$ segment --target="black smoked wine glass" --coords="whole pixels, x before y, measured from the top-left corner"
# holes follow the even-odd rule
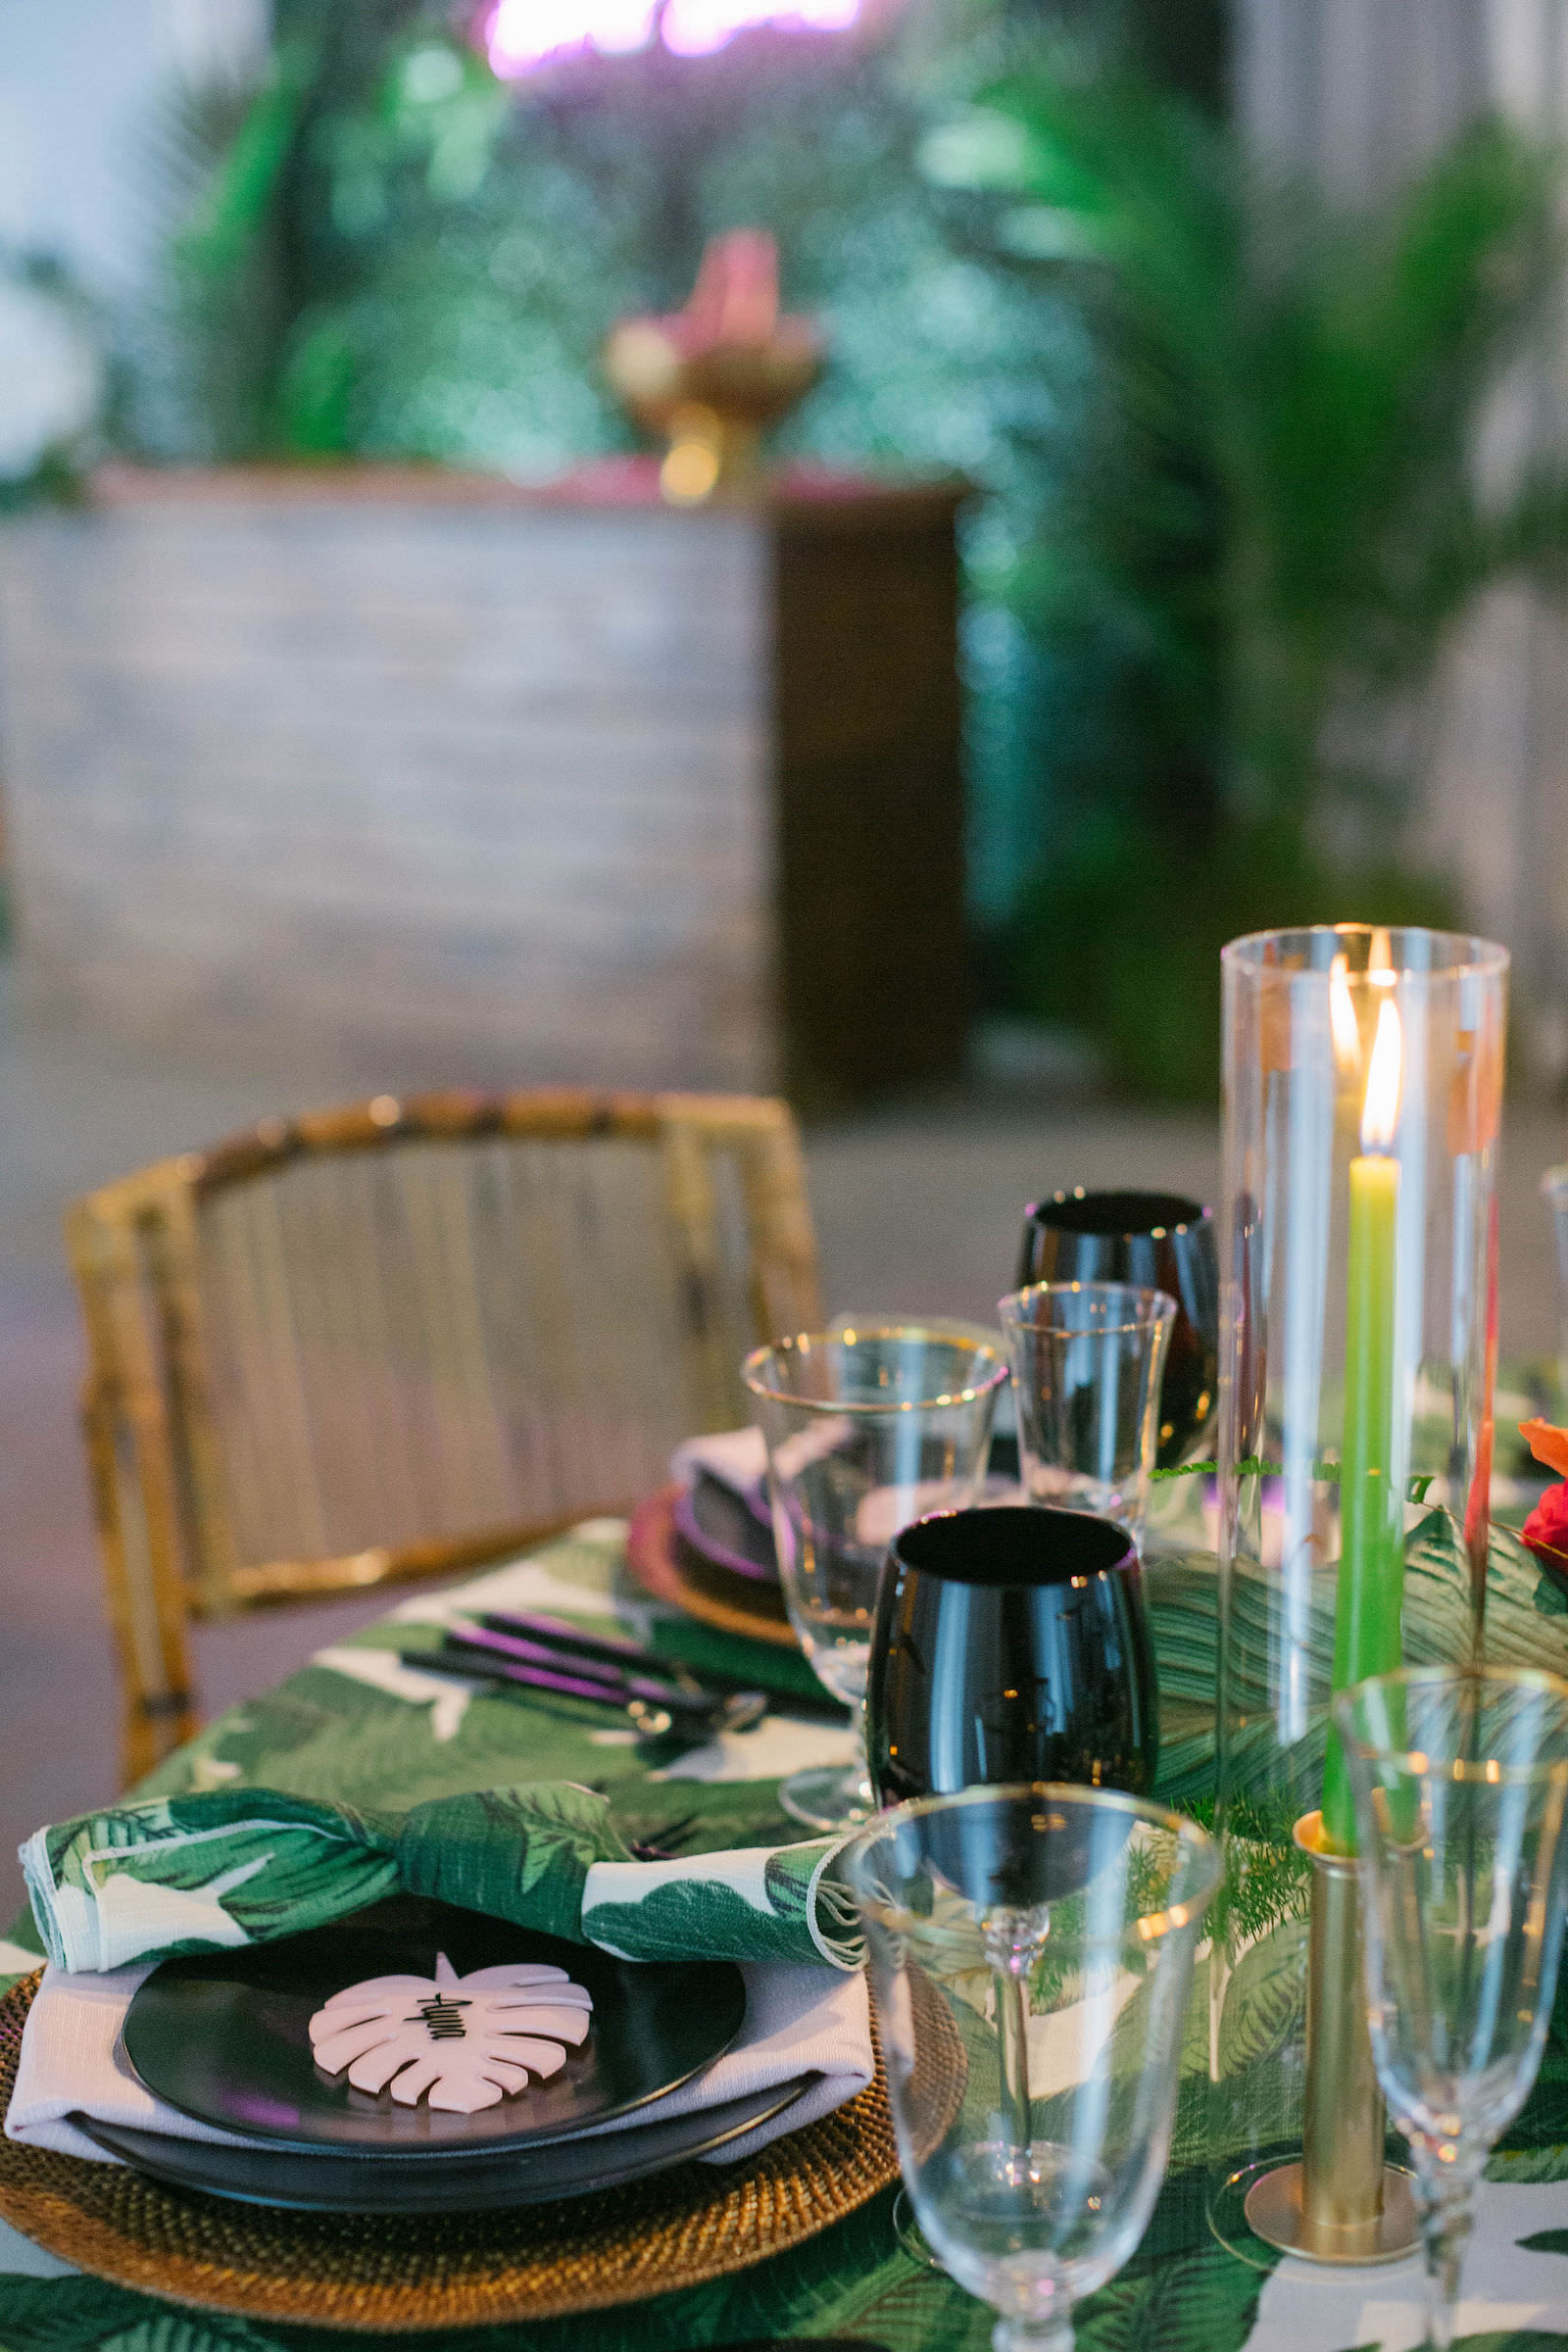
[[[1117,1282],[1165,1292],[1178,1307],[1162,1376],[1156,1461],[1161,1470],[1173,1468],[1200,1453],[1210,1442],[1217,1406],[1219,1282],[1211,1214],[1201,1202],[1174,1194],[1124,1190],[1092,1192],[1078,1186],[1028,1205],[1014,1287],[1021,1289],[1040,1282]]]
[[[1157,1762],[1157,1690],[1138,1554],[1124,1528],[1087,1512],[1003,1506],[933,1514],[900,1531],[891,1544],[873,1629],[867,1702],[869,1775],[884,1805],[983,1785],[1058,1782],[1150,1794]]]

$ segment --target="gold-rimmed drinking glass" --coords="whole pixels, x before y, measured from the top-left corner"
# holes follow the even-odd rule
[[[813,1669],[828,1690],[852,1709],[858,1754],[852,1767],[810,1767],[780,1784],[779,1801],[786,1813],[813,1828],[830,1829],[865,1819],[875,1802],[865,1771],[863,1714],[874,1612],[890,1541],[899,1530],[929,1511],[967,1506],[985,1474],[994,1402],[1008,1374],[1000,1353],[979,1341],[915,1323],[801,1335],[752,1352],[742,1370],[767,1448],[769,1493],[776,1552],[789,1619]]]
[[[1048,1784],[966,1790],[900,1805],[865,1827],[839,1861],[864,1921],[904,2183],[939,2263],[998,2313],[995,2352],[1072,2352],[1072,2305],[1110,2279],[1134,2251],[1149,2222],[1168,2158],[1195,1948],[1221,1871],[1219,1848],[1196,1823],[1111,1790]]]
[[[1388,2109],[1411,2148],[1427,2265],[1429,2342],[1435,2352],[1448,2352],[1476,2184],[1496,2138],[1530,2094],[1544,2048],[1564,1931],[1564,1813],[1568,1798],[1568,1682],[1530,1670],[1424,1667],[1369,1678],[1333,1702],[1355,1800],[1365,1982],[1374,2064]]]

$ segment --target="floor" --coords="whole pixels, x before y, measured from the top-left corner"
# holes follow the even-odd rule
[[[22,1889],[14,1847],[31,1828],[101,1801],[115,1790],[116,1694],[99,1606],[98,1571],[74,1416],[81,1348],[59,1237],[59,1205],[73,1193],[172,1151],[209,1141],[270,1110],[302,1107],[320,1094],[307,1075],[132,1066],[86,1042],[29,1035],[0,993],[0,1933]],[[1062,1183],[1149,1185],[1213,1197],[1218,1136],[1212,1119],[1151,1115],[1042,1088],[1039,1080],[844,1120],[812,1131],[807,1145],[828,1307],[989,1317],[1011,1275],[1022,1204]],[[1561,1115],[1534,1108],[1516,1113],[1505,1137],[1502,1263],[1502,1348],[1544,1352],[1557,1345],[1557,1289],[1549,1225],[1536,1190],[1542,1168],[1568,1153]],[[199,1679],[212,1709],[274,1681],[307,1650],[379,1610],[372,1600],[207,1631],[200,1639]]]

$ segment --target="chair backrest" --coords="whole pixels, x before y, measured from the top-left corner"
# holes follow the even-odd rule
[[[66,1226],[89,1336],[85,1426],[114,1625],[127,1692],[126,1772],[139,1776],[196,1726],[184,1620],[445,1571],[503,1554],[590,1514],[622,1511],[661,1479],[675,1442],[749,1418],[737,1365],[749,1346],[818,1321],[815,1256],[797,1130],[787,1105],[769,1099],[538,1092],[388,1098],[262,1126],[215,1149],[163,1162],[74,1202]]]

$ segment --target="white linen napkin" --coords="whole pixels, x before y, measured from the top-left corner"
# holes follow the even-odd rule
[[[673,2118],[815,2072],[821,2079],[782,2114],[704,2160],[731,2164],[834,2110],[869,2083],[874,2073],[865,1975],[810,1966],[756,1964],[745,1966],[747,2017],[735,2043],[693,2082],[636,2112],[636,2123]],[[65,2120],[75,2110],[109,2123],[232,2145],[256,2145],[198,2122],[160,2101],[138,2082],[118,2050],[119,2034],[131,1998],[151,1970],[134,1966],[109,1974],[67,1974],[50,1963],[29,2013],[5,2128],[8,2138],[95,2161],[116,2162]],[[625,2128],[623,2117],[592,2129],[605,2132]]]
[[[750,1505],[766,1510],[766,1447],[760,1430],[749,1428],[695,1438],[677,1446],[670,1458],[671,1477],[691,1485],[700,1469]],[[885,1545],[898,1530],[928,1510],[947,1506],[953,1490],[947,1481],[873,1489],[858,1506],[858,1540],[868,1545]],[[781,1474],[800,1470],[819,1452],[830,1451],[843,1441],[843,1424],[832,1419],[787,1440],[778,1459]],[[988,1475],[973,1497],[976,1503],[988,1505],[1025,1504],[1030,1498],[1015,1479]]]
[[[684,1442],[671,1454],[669,1466],[671,1477],[689,1485],[694,1483],[699,1469],[751,1504],[764,1502],[767,1462],[765,1443],[760,1428],[748,1427],[697,1437]]]

